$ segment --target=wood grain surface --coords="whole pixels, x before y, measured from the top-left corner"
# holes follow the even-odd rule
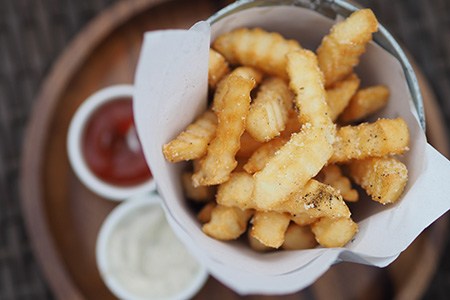
[[[23,204],[23,211],[34,250],[54,294],[58,299],[112,299],[113,297],[101,280],[95,262],[95,242],[98,231],[107,214],[114,208],[115,204],[95,196],[80,183],[69,166],[66,148],[66,139],[69,123],[78,106],[91,94],[102,87],[119,83],[132,83],[143,33],[149,30],[168,28],[187,28],[197,21],[206,18],[224,4],[205,0],[188,1],[132,0],[119,2],[96,18],[84,31],[79,34],[62,55],[43,84],[26,136],[22,166]],[[282,297],[288,299],[317,298],[322,299],[356,298],[375,299],[397,297],[401,299],[420,297],[426,287],[436,267],[446,237],[446,218],[429,227],[389,268],[382,269],[350,263],[344,263],[334,266],[313,285],[301,292]],[[428,135],[432,143],[442,152],[448,154],[446,134],[436,109],[432,94],[426,84],[425,80],[421,78],[424,94],[427,117]],[[207,299],[219,295],[219,299],[236,299],[242,298],[211,277],[196,299]],[[279,297],[247,296],[248,299],[275,299]]]

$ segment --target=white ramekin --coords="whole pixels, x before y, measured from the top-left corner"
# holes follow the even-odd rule
[[[137,185],[131,186],[119,186],[108,183],[96,176],[89,168],[84,158],[82,151],[83,134],[84,129],[92,114],[101,106],[109,102],[122,98],[128,98],[132,99],[134,94],[134,87],[131,85],[115,85],[100,90],[92,95],[84,101],[75,114],[71,122],[68,133],[67,144],[68,154],[70,163],[74,171],[83,184],[95,193],[105,198],[112,200],[123,200],[135,195],[141,194],[155,190],[156,186],[152,177],[148,180]]]
[[[145,207],[162,205],[160,196],[155,193],[142,195],[133,197],[117,206],[107,217],[102,226],[97,237],[96,252],[96,259],[98,268],[102,278],[107,286],[119,299],[136,300],[143,300],[139,297],[128,290],[115,278],[113,274],[107,272],[108,268],[108,255],[107,255],[109,239],[114,231],[123,219],[127,218]],[[173,295],[169,298],[165,298],[165,300],[180,300],[192,298],[204,285],[208,277],[208,273],[205,267],[199,262],[198,273],[193,276],[189,285],[178,293]]]

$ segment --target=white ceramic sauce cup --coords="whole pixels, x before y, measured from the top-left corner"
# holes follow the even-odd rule
[[[102,278],[110,290],[120,299],[135,300],[143,300],[144,298],[135,294],[126,287],[115,275],[111,270],[112,266],[107,252],[111,250],[110,241],[115,231],[125,222],[138,213],[142,213],[146,209],[156,206],[160,208],[161,198],[155,192],[147,195],[136,196],[124,202],[115,208],[108,216],[104,222],[97,237],[96,254],[97,265]],[[198,265],[196,273],[191,277],[189,282],[179,291],[161,299],[170,300],[179,300],[192,298],[204,285],[208,277],[208,272],[204,266],[197,262]],[[133,233],[124,233],[129,237]],[[130,244],[133,241],[127,240]],[[178,247],[176,251],[180,251]],[[166,266],[169,268],[174,266]]]
[[[120,99],[127,98],[132,99],[134,94],[134,87],[131,85],[115,85],[100,90],[89,97],[83,103],[78,109],[71,122],[68,133],[67,144],[68,154],[70,163],[74,171],[82,183],[95,193],[107,199],[119,201],[126,199],[132,196],[156,190],[156,186],[152,177],[145,181],[136,185],[130,186],[120,186],[109,183],[101,179],[93,173],[87,164],[82,151],[82,146],[84,130],[93,113],[104,104]]]

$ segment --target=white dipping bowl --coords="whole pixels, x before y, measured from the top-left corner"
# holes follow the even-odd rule
[[[83,135],[85,127],[93,113],[104,104],[115,101],[122,98],[128,98],[132,99],[134,94],[134,87],[131,85],[115,85],[103,89],[95,93],[85,100],[81,106],[79,107],[72,120],[69,128],[67,142],[68,155],[70,163],[75,173],[82,183],[95,193],[105,198],[118,201],[126,199],[132,196],[156,190],[155,182],[152,177],[145,181],[136,185],[130,186],[119,186],[108,183],[101,179],[92,172],[86,162],[82,150]]]
[[[110,248],[110,239],[113,233],[117,230],[119,225],[145,209],[155,206],[162,209],[160,204],[162,200],[155,192],[147,195],[137,196],[125,201],[114,209],[108,216],[104,222],[97,237],[96,254],[97,265],[102,278],[109,289],[120,299],[135,300],[145,300],[140,296],[135,294],[126,287],[111,271],[108,252]],[[190,299],[202,288],[208,277],[207,269],[192,256],[192,259],[198,264],[197,271],[185,287],[172,295],[160,299],[169,300],[177,300]],[[182,241],[179,246],[183,247]],[[166,225],[170,227],[168,223]]]

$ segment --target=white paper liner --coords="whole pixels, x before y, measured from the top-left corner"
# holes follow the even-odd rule
[[[210,37],[242,26],[251,27],[259,26],[271,31],[277,31],[289,38],[295,38],[306,48],[315,49],[334,22],[314,12],[302,8],[277,6],[265,8],[252,8],[227,17],[214,24],[211,32],[207,22],[199,22],[190,30],[172,30],[146,33],[135,79],[134,113],[137,129],[146,157],[158,186],[158,190],[164,199],[164,204],[168,219],[177,235],[186,243],[196,257],[203,261],[213,275],[232,288],[241,293],[259,293],[276,294],[296,291],[312,283],[334,263],[340,261],[349,261],[380,266],[388,265],[430,224],[450,208],[450,185],[445,183],[450,172],[450,163],[427,143],[416,116],[401,66],[397,60],[377,45],[370,44],[356,71],[362,80],[362,85],[383,84],[389,87],[391,94],[389,104],[378,116],[391,118],[402,116],[408,124],[411,136],[411,149],[402,159],[407,165],[410,179],[402,197],[395,205],[385,206],[362,199],[353,217],[359,223],[359,232],[345,248],[329,249],[320,248],[298,251],[281,251],[270,253],[257,253],[239,241],[221,242],[206,236],[192,211],[188,207],[182,193],[180,175],[184,165],[170,163],[165,160],[161,150],[163,145],[172,139],[199,115],[206,108],[208,56]]]

